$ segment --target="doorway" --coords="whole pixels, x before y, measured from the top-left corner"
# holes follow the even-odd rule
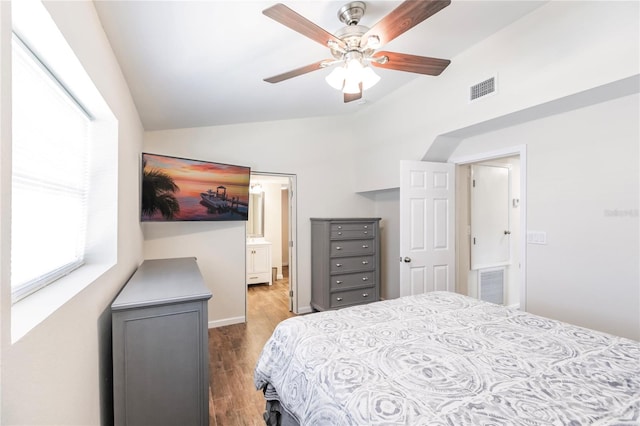
[[[492,301],[500,300],[507,306],[526,311],[526,150],[523,146],[501,151],[474,155],[462,158],[452,159],[456,166],[456,273],[456,290],[463,294]],[[490,202],[500,204],[482,208],[492,212],[492,220],[497,215],[503,215],[499,225],[478,219],[473,220],[474,176],[489,179],[487,182],[494,187],[499,184],[484,172],[498,172],[493,175],[504,175],[506,169],[508,178],[508,187],[496,192],[504,192],[503,196]],[[490,250],[500,255],[489,261],[485,258],[473,255],[475,237],[477,249],[479,235],[487,235],[486,228],[494,225],[498,226],[494,246]],[[481,254],[486,255],[488,250],[481,250]],[[504,249],[506,243],[506,257]]]
[[[262,172],[252,172],[250,184],[251,205],[247,225],[247,277],[245,297],[245,319],[260,320],[260,315],[255,315],[262,310],[251,303],[262,303],[255,297],[248,297],[250,292],[255,293],[257,289],[262,294],[270,293],[268,300],[276,300],[284,305],[287,312],[296,313],[298,308],[297,297],[296,220],[296,175]],[[251,309],[252,315],[248,315]]]

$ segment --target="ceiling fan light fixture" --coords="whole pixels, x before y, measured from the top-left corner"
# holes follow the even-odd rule
[[[340,66],[333,69],[332,72],[325,77],[326,82],[333,88],[340,91],[343,89],[345,77],[345,70],[344,66]]]
[[[369,49],[374,49],[374,50],[380,47],[380,38],[376,35],[372,35],[367,38],[366,42],[365,47]]]
[[[372,87],[380,81],[381,77],[375,73],[371,67],[365,67],[362,71],[362,77],[363,91]]]
[[[336,68],[324,78],[330,86],[347,94],[356,94],[361,92],[360,84],[362,84],[362,90],[366,90],[379,82],[380,78],[370,67],[364,66],[359,59],[352,59],[347,61],[345,65]]]
[[[364,66],[359,58],[352,58],[347,60],[344,67],[345,69],[345,80],[350,81],[348,82],[355,81],[359,82],[362,81],[362,74]]]

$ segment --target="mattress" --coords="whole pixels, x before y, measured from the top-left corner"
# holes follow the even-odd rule
[[[291,318],[279,324],[263,349],[254,372],[256,389],[262,389],[271,406],[279,406],[301,425],[536,425],[640,425],[640,343],[575,326],[449,292],[434,292],[424,294]]]

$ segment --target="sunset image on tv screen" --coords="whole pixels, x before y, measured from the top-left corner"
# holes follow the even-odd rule
[[[248,214],[250,168],[247,167],[144,153],[142,153],[142,182],[141,221],[208,221],[247,220]]]

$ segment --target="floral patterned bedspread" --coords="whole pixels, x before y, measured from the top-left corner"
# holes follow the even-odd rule
[[[266,399],[276,400],[303,425],[640,425],[640,342],[620,338],[447,292],[434,292],[426,294],[291,318],[280,323],[265,346],[256,366],[254,377],[256,388],[265,390]]]

